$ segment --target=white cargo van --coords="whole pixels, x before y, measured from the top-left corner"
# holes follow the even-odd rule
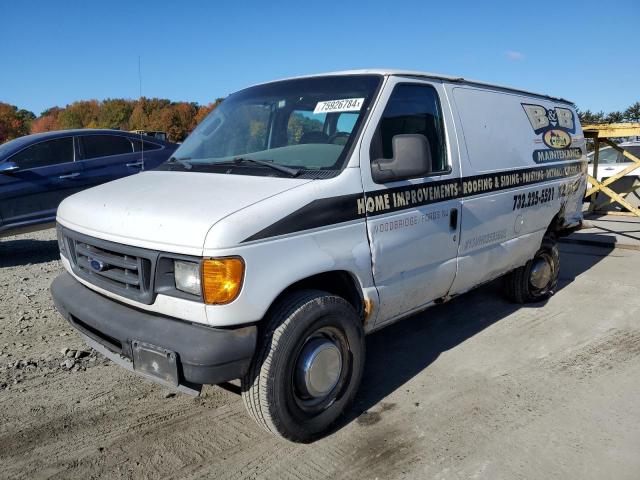
[[[451,77],[417,72],[366,70],[302,77],[254,86],[232,94],[214,110],[161,168],[100,186],[72,196],[59,206],[57,221],[62,260],[67,272],[55,279],[51,288],[58,309],[92,346],[119,363],[147,377],[184,391],[197,392],[202,384],[218,384],[239,378],[247,411],[266,430],[294,441],[311,441],[326,432],[354,398],[363,372],[366,334],[505,274],[506,293],[516,302],[541,301],[556,289],[559,264],[556,238],[580,226],[586,167],[585,142],[573,104],[563,99]]]

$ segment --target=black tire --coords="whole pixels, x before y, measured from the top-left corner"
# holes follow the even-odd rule
[[[275,305],[267,316],[259,345],[249,370],[241,385],[243,401],[250,416],[268,432],[295,442],[309,443],[319,438],[331,428],[352,402],[360,383],[364,367],[365,353],[364,331],[360,320],[353,307],[343,298],[322,291],[305,290],[291,293]],[[296,386],[299,359],[305,346],[313,339],[317,341],[316,335],[328,335],[340,348],[342,363],[337,382],[323,401],[305,399]]]
[[[514,270],[505,276],[505,292],[507,297],[513,302],[522,304],[542,301],[548,298],[554,294],[557,286],[560,264],[559,253],[557,243],[554,237],[550,235],[545,235],[540,248],[536,253],[533,259],[529,260],[525,265]],[[532,268],[542,259],[550,264],[551,270],[551,277],[547,284],[542,287],[536,287],[531,282],[531,278]]]

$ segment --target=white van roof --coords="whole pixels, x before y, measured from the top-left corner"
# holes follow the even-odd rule
[[[452,76],[434,73],[408,70],[394,69],[357,69],[353,70],[337,71],[318,74],[306,75],[292,77],[266,82],[264,83],[273,83],[279,81],[314,77],[340,75],[355,75],[372,74],[389,76],[390,75],[397,76],[414,77],[443,80],[450,82],[467,84],[492,88],[550,99],[550,100],[563,102],[574,105],[572,101],[559,97],[529,91],[522,89],[473,80],[457,76]]]

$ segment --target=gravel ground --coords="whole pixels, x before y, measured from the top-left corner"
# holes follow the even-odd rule
[[[144,381],[92,353],[55,311],[47,288],[61,269],[53,229],[0,240],[0,478],[280,478],[479,478],[638,479],[640,472],[640,252],[563,245],[560,290],[548,303],[519,308],[501,299],[498,281],[369,336],[366,376],[356,403],[336,433],[312,445],[292,445],[265,434],[245,415],[239,396],[217,387],[206,387],[199,399],[181,395]]]

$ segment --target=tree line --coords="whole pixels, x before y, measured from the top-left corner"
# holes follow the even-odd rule
[[[614,111],[606,114],[602,111],[593,113],[589,110],[582,111],[578,109],[577,110],[581,125],[582,124],[613,123],[634,122],[640,122],[640,102],[636,102],[623,111]]]
[[[46,110],[38,117],[31,112],[0,101],[0,144],[15,138],[32,133],[38,133],[55,130],[83,128],[106,128],[124,130],[136,130],[163,131],[167,133],[169,140],[176,142],[181,141],[223,100],[220,98],[204,106],[194,102],[173,102],[167,99],[143,97],[137,100],[125,99],[109,99],[102,101],[94,100],[78,101],[63,107],[53,107]]]
[[[31,126],[36,118],[34,113],[23,109],[19,109],[15,106],[5,103],[0,102],[0,144],[12,139],[29,134],[31,131]]]
[[[166,132],[170,141],[183,141],[186,137],[223,99],[219,98],[205,106],[194,102],[173,102],[167,99],[141,97],[136,100],[126,99],[88,100],[75,102],[64,107],[53,107],[46,110],[37,118],[34,113],[0,101],[0,144],[15,138],[32,133],[37,133],[55,130],[79,128],[110,128],[124,130],[145,130]],[[640,122],[640,102],[636,102],[625,110],[607,113],[578,110],[578,115],[582,124],[601,123]]]

